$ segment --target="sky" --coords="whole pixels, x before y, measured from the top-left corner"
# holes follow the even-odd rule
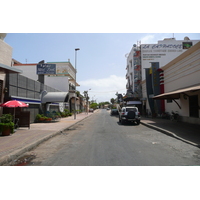
[[[126,93],[126,85],[127,81],[125,77],[126,73],[126,59],[125,55],[131,51],[133,44],[137,44],[137,42],[141,40],[141,44],[148,44],[157,43],[157,41],[166,38],[174,37],[178,40],[182,40],[186,35],[192,40],[200,39],[200,34],[186,33],[8,33],[4,41],[13,48],[13,58],[22,63],[37,63],[42,60],[46,62],[55,62],[68,61],[69,58],[71,63],[75,67],[75,48],[81,48],[77,53],[77,81],[80,85],[77,89],[82,95],[84,91],[88,91],[90,99],[99,102],[110,101],[111,98],[116,98],[116,92],[123,94]]]
[[[140,41],[142,44],[147,43],[157,43],[158,40],[174,36],[177,40],[182,40],[186,35],[191,39],[200,39],[199,32],[200,34],[199,21],[199,10],[195,0],[192,0],[188,3],[193,6],[189,13],[185,14],[185,4],[178,1],[167,0],[162,6],[158,0],[146,1],[148,0],[136,1],[132,0],[116,1],[112,1],[104,0],[98,1],[84,0],[68,1],[60,0],[47,2],[40,0],[30,1],[28,5],[24,0],[13,1],[11,6],[11,1],[4,1],[0,4],[2,8],[0,14],[1,19],[0,28],[0,32],[8,33],[4,41],[13,47],[13,58],[23,63],[36,63],[42,60],[46,62],[63,61],[70,61],[74,67],[75,61],[75,48],[81,48],[77,53],[77,81],[81,86],[76,88],[82,93],[88,90],[89,92],[90,100],[96,100],[97,102],[108,101],[112,98],[116,97],[116,92],[124,94],[126,91],[126,59],[125,55],[130,52],[133,45]],[[10,17],[7,16],[10,12]]]

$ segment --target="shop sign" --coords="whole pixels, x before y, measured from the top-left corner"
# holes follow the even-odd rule
[[[41,74],[45,74],[43,75],[48,74],[56,74],[56,64],[38,64],[37,67],[37,73],[38,75]]]

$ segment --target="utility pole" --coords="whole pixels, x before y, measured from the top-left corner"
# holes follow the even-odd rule
[[[76,66],[77,62],[77,51],[81,49],[77,48],[75,50],[75,104],[74,115],[74,119],[76,119],[76,76],[77,70]]]

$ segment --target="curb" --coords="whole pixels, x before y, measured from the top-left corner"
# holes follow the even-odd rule
[[[186,143],[194,146],[200,148],[200,144],[197,144],[182,138],[178,136],[174,133],[170,131],[168,131],[166,130],[153,125],[151,125],[147,123],[145,123],[141,121],[141,125],[142,124],[146,126],[161,132],[169,136],[173,137]]]
[[[23,154],[33,149],[39,145],[40,144],[61,133],[69,128],[91,116],[92,115],[89,115],[85,117],[86,118],[81,119],[78,121],[72,124],[71,125],[59,130],[59,131],[53,133],[38,140],[30,144],[26,145],[26,146],[7,155],[2,157],[1,159],[0,157],[0,166],[7,164],[13,161],[19,157]]]

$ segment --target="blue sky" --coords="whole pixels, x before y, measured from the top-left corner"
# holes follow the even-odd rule
[[[53,62],[68,61],[68,58],[74,67],[75,60],[75,48],[81,48],[77,53],[77,82],[81,85],[77,88],[82,94],[84,90],[92,89],[89,92],[90,99],[98,100],[96,102],[108,101],[112,98],[115,98],[115,92],[126,93],[126,81],[125,77],[126,73],[126,61],[125,54],[130,52],[132,45],[137,43],[137,41],[141,41],[142,44],[149,43],[157,43],[158,40],[163,40],[164,38],[173,37],[173,33],[94,33],[8,33],[4,41],[13,48],[13,58],[23,63],[37,63],[42,60],[46,62]],[[193,40],[200,39],[200,34],[184,33],[174,33],[175,40],[181,40],[186,36]]]
[[[192,15],[184,12],[186,5],[175,1],[170,0],[162,5],[159,0],[146,1],[148,0],[138,1],[129,0],[119,1],[110,1],[106,0],[99,1],[83,0],[69,1],[59,0],[56,2],[36,0],[26,4],[24,0],[13,1],[4,1],[0,4],[2,8],[0,13],[1,21],[0,32],[9,33],[4,41],[13,47],[13,58],[23,63],[36,63],[42,60],[46,62],[59,61],[66,61],[69,59],[74,66],[75,53],[74,48],[81,48],[77,53],[77,81],[81,86],[76,88],[82,93],[85,90],[91,89],[89,93],[90,98],[97,99],[98,102],[107,101],[115,97],[115,92],[126,93],[126,81],[125,77],[126,73],[126,61],[125,54],[129,53],[133,44],[140,40],[142,44],[147,43],[155,43],[159,40],[170,37],[174,35],[177,40],[182,40],[186,35],[191,39],[200,39],[200,35],[191,33],[200,33],[199,25],[199,8],[196,4],[196,0],[191,0],[189,5],[192,5]],[[9,12],[13,15],[8,17]],[[183,33],[188,31],[190,33]]]

